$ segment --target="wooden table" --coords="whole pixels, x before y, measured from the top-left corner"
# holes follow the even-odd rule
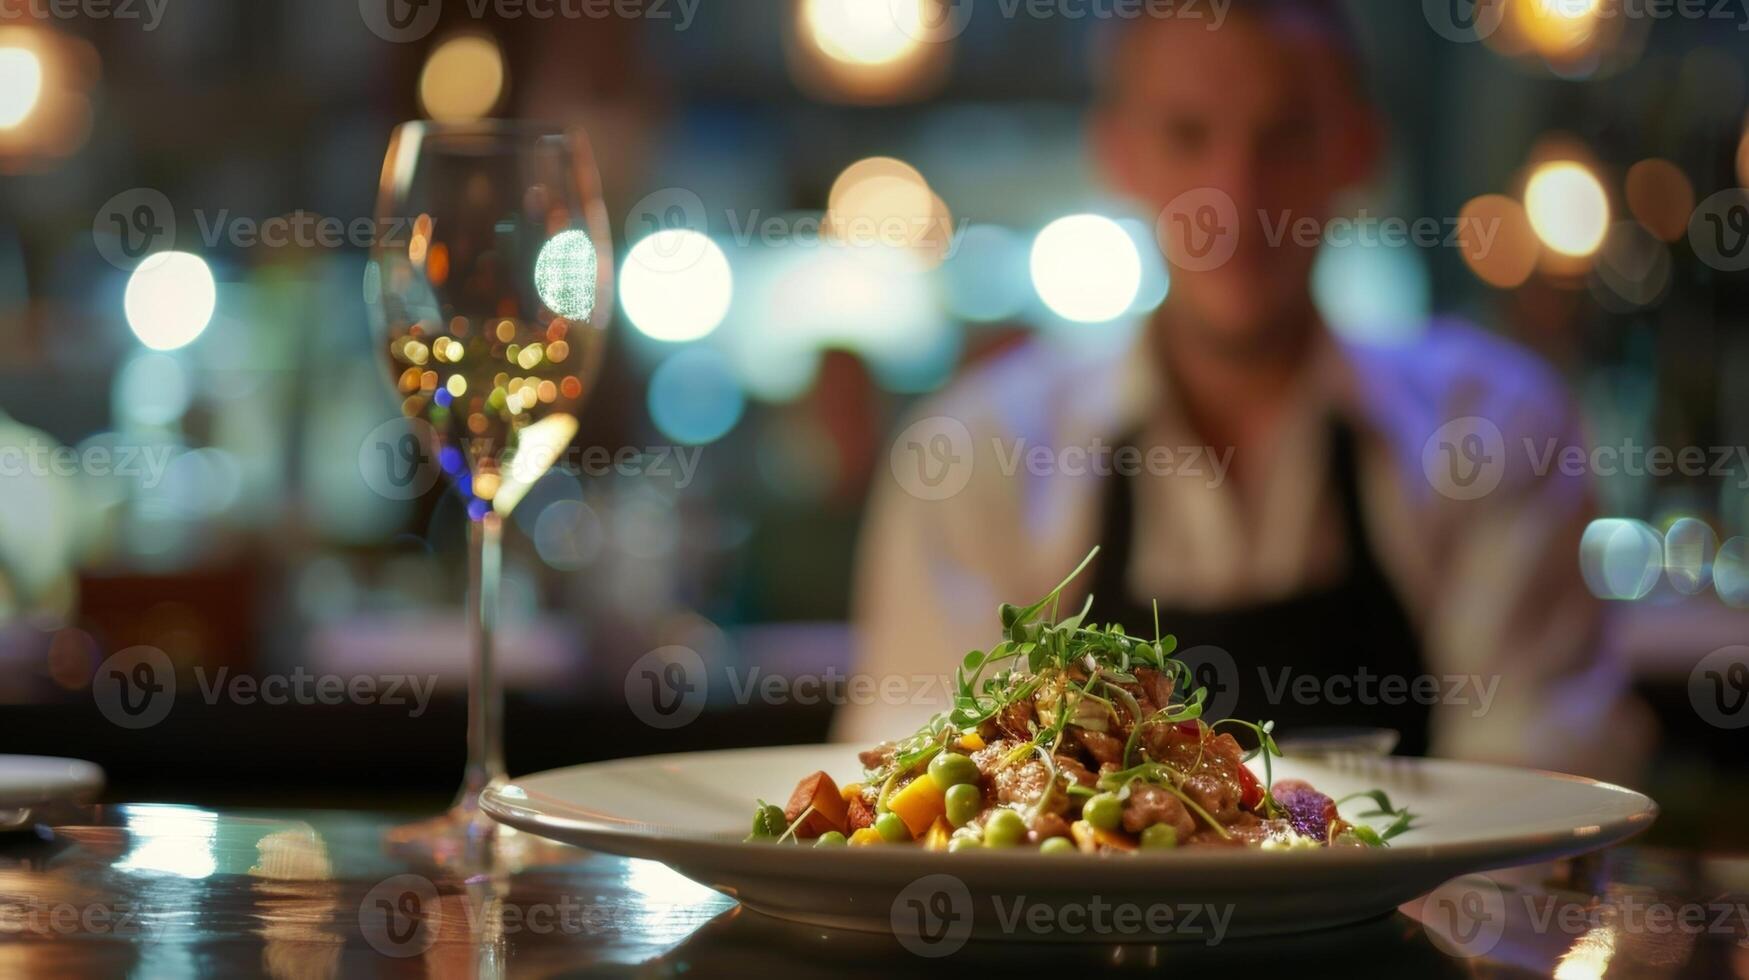
[[[1090,973],[1137,971],[1200,977],[1392,976],[1749,977],[1749,860],[1623,848],[1590,858],[1496,874],[1502,918],[1482,946],[1462,947],[1443,926],[1423,927],[1418,906],[1361,926],[1292,937],[1158,945],[973,943],[942,959],[914,957],[889,936],[829,932],[772,921],[652,863],[542,845],[522,867],[472,871],[425,866],[390,854],[383,837],[396,818],[367,812],[218,810],[166,805],[125,805],[72,810],[36,833],[0,837],[0,977],[460,977],[613,975],[770,978],[1003,974],[1077,977]]]

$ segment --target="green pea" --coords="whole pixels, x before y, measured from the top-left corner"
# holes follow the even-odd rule
[[[817,848],[843,846],[847,844],[847,838],[843,833],[836,831],[827,831],[818,838],[813,846]]]
[[[1178,836],[1174,827],[1164,824],[1155,824],[1144,829],[1140,836],[1140,846],[1144,849],[1170,849],[1178,846]]]
[[[987,847],[1002,848],[1016,846],[1024,840],[1027,832],[1025,822],[1018,812],[1008,809],[1001,809],[992,814],[986,822],[984,829],[984,842]]]
[[[962,827],[971,822],[982,811],[983,805],[982,793],[977,785],[963,783],[950,786],[945,793],[945,812],[948,820],[954,827]]]
[[[1106,831],[1115,831],[1121,823],[1123,801],[1114,793],[1107,792],[1098,794],[1088,799],[1083,806],[1082,817],[1094,827]]]
[[[939,788],[945,790],[957,785],[976,784],[979,779],[979,772],[974,762],[969,756],[944,751],[933,758],[928,767],[928,774]]]
[[[779,806],[768,804],[757,809],[753,820],[751,834],[751,838],[775,838],[784,833],[789,823],[783,809]]]
[[[1062,837],[1053,837],[1042,842],[1039,849],[1042,854],[1057,854],[1076,853],[1078,849],[1070,839]]]
[[[907,826],[898,814],[888,811],[878,817],[873,825],[883,840],[890,843],[903,843],[911,840],[912,836]]]
[[[955,836],[949,840],[947,847],[949,853],[970,849],[981,847],[980,841],[973,837]]]

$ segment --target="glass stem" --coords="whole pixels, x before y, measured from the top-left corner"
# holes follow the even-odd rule
[[[457,807],[471,811],[477,809],[479,793],[489,786],[507,780],[503,750],[503,693],[496,667],[494,641],[499,609],[502,522],[499,514],[489,511],[481,520],[470,522],[470,548],[468,616],[472,653],[470,666],[466,771]]]

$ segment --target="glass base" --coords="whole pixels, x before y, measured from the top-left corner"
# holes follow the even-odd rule
[[[552,863],[575,849],[499,824],[478,807],[479,792],[465,790],[449,810],[437,816],[393,827],[385,833],[384,844],[387,854],[413,867],[473,873],[503,871],[514,872],[535,864]],[[494,780],[488,787],[501,784],[506,780]]]

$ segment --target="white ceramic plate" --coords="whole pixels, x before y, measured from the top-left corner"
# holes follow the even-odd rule
[[[1329,927],[1382,915],[1459,875],[1583,853],[1614,844],[1650,826],[1658,810],[1648,797],[1616,786],[1560,774],[1450,761],[1361,756],[1275,762],[1276,778],[1299,777],[1333,797],[1379,787],[1420,818],[1387,849],[1347,848],[1294,851],[1206,848],[1118,856],[1046,855],[1020,850],[946,853],[894,846],[831,849],[743,843],[757,798],[782,804],[799,778],[822,769],[843,783],[861,775],[855,747],[828,745],[693,753],[601,762],[530,776],[482,794],[483,809],[508,825],[594,850],[660,861],[762,913],[817,925],[898,933],[902,942],[939,938],[953,931],[985,938],[1113,941],[1120,907],[1139,909],[1144,940],[1209,939],[1183,926],[1194,908],[1201,923],[1223,918],[1223,936],[1245,936]],[[1365,800],[1343,807],[1348,816],[1369,808]],[[1106,928],[1083,926],[1103,909]]]
[[[0,755],[0,810],[15,810],[55,802],[88,798],[100,792],[104,784],[104,773],[94,764],[78,760],[33,756]]]

